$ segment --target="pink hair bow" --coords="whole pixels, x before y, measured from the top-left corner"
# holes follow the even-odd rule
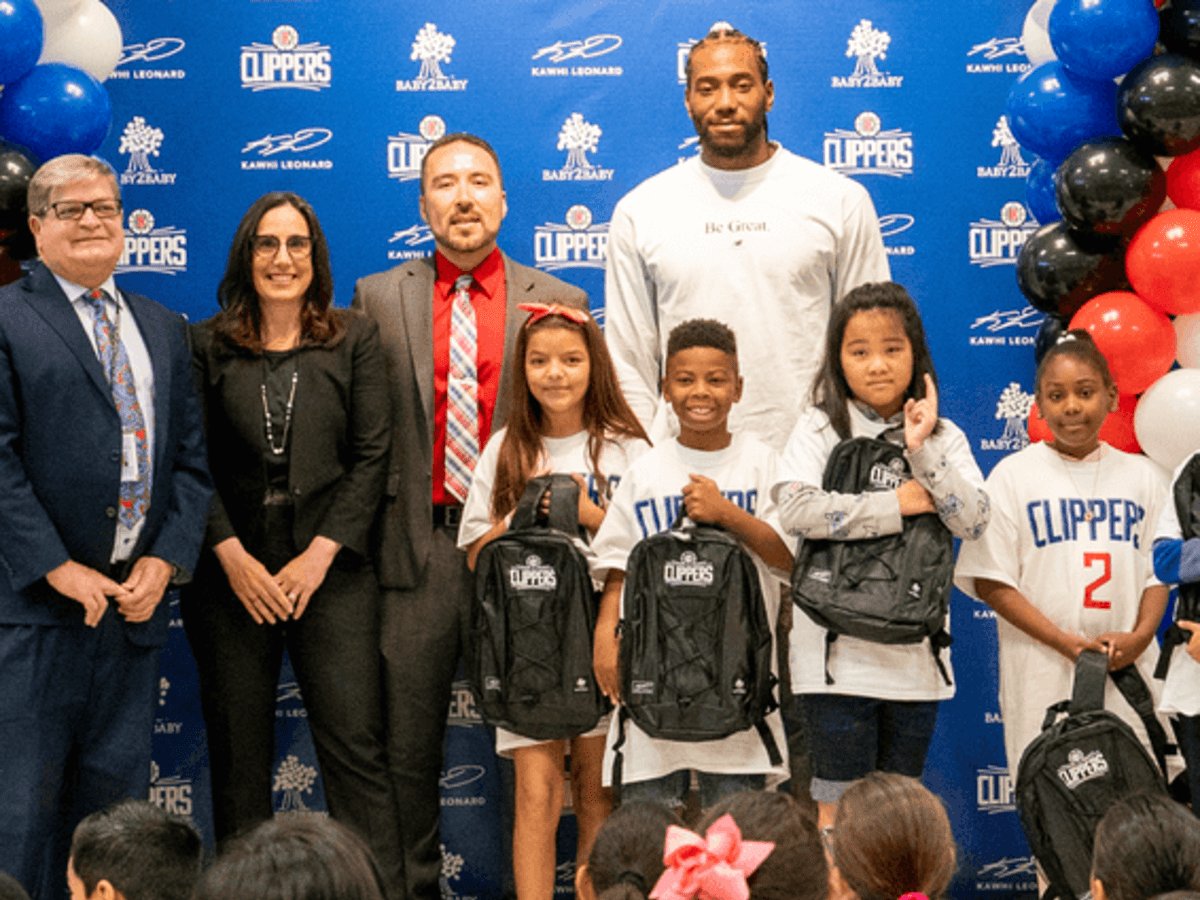
[[[692,831],[672,825],[668,827],[664,849],[664,863],[667,867],[649,895],[656,900],[749,900],[747,877],[754,872],[774,849],[774,842],[742,841],[740,830],[732,817],[727,813],[711,825],[703,839]]]
[[[589,318],[589,314],[583,310],[554,303],[530,302],[519,304],[518,308],[531,314],[525,324],[530,325],[548,316],[557,315],[579,324],[586,324]]]

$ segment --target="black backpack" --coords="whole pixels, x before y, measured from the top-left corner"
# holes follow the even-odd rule
[[[935,513],[904,517],[902,532],[859,540],[814,539],[801,541],[792,573],[792,600],[817,625],[827,630],[826,659],[826,684],[834,684],[828,669],[830,647],[840,634],[886,644],[913,644],[929,639],[935,661],[946,684],[952,683],[939,652],[953,641],[944,628],[949,602],[954,562],[952,535]],[[913,476],[901,447],[889,439],[898,429],[889,429],[877,438],[860,437],[844,439],[835,446],[825,467],[822,490],[848,494],[894,490]]]
[[[592,729],[610,706],[595,682],[592,652],[597,603],[587,561],[570,536],[578,533],[578,484],[570,475],[554,474],[530,479],[507,532],[484,546],[477,561],[471,635],[466,654],[467,672],[476,703],[486,721],[523,736],[541,740],[569,738]],[[550,496],[549,517],[541,517],[538,509],[547,490]]]
[[[1172,500],[1174,502],[1183,540],[1186,541],[1200,534],[1200,453],[1193,455],[1181,470],[1174,484]],[[1187,643],[1191,635],[1176,624],[1179,619],[1200,623],[1200,582],[1178,584],[1178,595],[1174,620],[1166,632],[1154,676],[1159,680],[1166,677],[1174,650],[1178,645]]]
[[[772,633],[754,560],[735,538],[717,526],[693,524],[684,527],[683,507],[670,530],[646,537],[634,547],[627,561],[619,663],[621,684],[620,735],[614,747],[613,786],[619,792],[626,721],[631,719],[650,737],[689,742],[713,741],[752,727],[757,728],[774,766],[783,760],[764,717],[777,707],[773,692],[776,679],[772,672]]]
[[[1050,885],[1043,900],[1054,897],[1075,900],[1089,894],[1094,836],[1099,821],[1114,802],[1136,792],[1168,793],[1164,778],[1166,755],[1174,750],[1154,712],[1154,701],[1145,682],[1133,664],[1108,674],[1106,655],[1097,651],[1083,651],[1076,663],[1072,698],[1048,707],[1042,731],[1023,752],[1017,771],[1016,802],[1025,836]],[[1124,697],[1137,712],[1147,730],[1157,761],[1148,753],[1131,728],[1119,716],[1103,709],[1106,677],[1111,676]],[[1070,714],[1060,721],[1055,721],[1063,711]]]

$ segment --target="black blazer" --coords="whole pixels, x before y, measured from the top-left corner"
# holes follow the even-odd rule
[[[391,434],[391,410],[385,364],[376,324],[353,310],[336,310],[343,323],[332,346],[305,348],[296,354],[298,373],[290,440],[288,488],[295,502],[294,542],[303,551],[317,534],[329,538],[361,557],[369,555],[369,533],[384,489]],[[246,538],[260,516],[267,483],[263,460],[267,452],[261,394],[264,372],[262,357],[214,336],[210,321],[193,326],[193,370],[203,406],[211,469],[216,490],[210,506],[205,543],[206,550],[230,537]]]

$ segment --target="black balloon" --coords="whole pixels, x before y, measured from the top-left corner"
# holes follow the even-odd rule
[[[37,167],[28,155],[7,142],[0,141],[0,230],[14,229],[24,224],[28,216],[26,196],[29,183]]]
[[[1035,340],[1034,350],[1035,356],[1035,365],[1040,365],[1042,359],[1048,350],[1057,343],[1058,337],[1068,328],[1068,320],[1060,316],[1048,314],[1040,327]]]
[[[1117,91],[1117,117],[1123,133],[1145,151],[1156,156],[1179,156],[1200,148],[1200,65],[1183,55],[1169,53],[1150,57],[1137,65],[1126,75]]]
[[[1169,7],[1160,11],[1160,25],[1159,40],[1169,52],[1184,54],[1194,58],[1200,55],[1200,0],[1173,0]]]
[[[1104,235],[1131,235],[1158,212],[1166,196],[1166,175],[1155,159],[1124,138],[1104,138],[1082,144],[1060,165],[1055,174],[1055,195],[1058,208],[1070,226]]]
[[[1070,318],[1082,304],[1092,297],[1108,291],[1129,289],[1124,270],[1123,251],[1116,241],[1070,230],[1064,221],[1057,221],[1041,228],[1028,238],[1021,248],[1017,263],[1017,284],[1029,303],[1043,312]]]

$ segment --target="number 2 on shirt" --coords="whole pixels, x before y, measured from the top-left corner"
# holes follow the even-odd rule
[[[1084,552],[1083,557],[1083,562],[1085,569],[1090,569],[1097,563],[1102,564],[1103,572],[1085,587],[1084,608],[1107,610],[1111,608],[1111,602],[1094,598],[1093,594],[1097,589],[1111,580],[1111,554],[1107,552]]]

